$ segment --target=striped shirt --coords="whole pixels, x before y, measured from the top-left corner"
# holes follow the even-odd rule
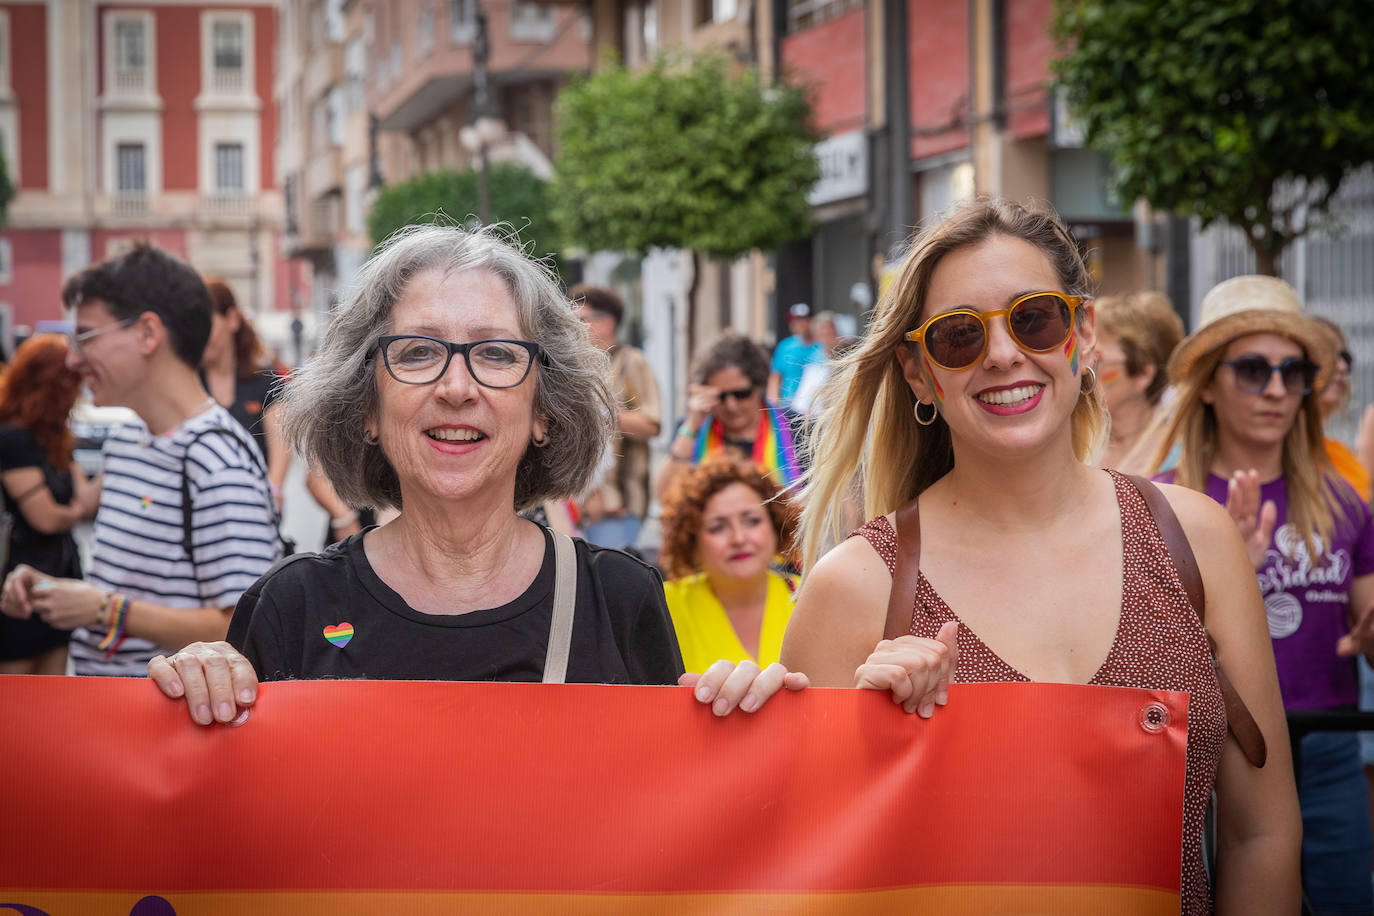
[[[153,437],[142,423],[124,424],[104,442],[102,491],[92,536],[88,581],[96,587],[171,608],[230,607],[272,564],[281,552],[271,495],[256,445],[221,406],[194,415],[167,435]],[[108,662],[97,646],[105,634],[101,628],[74,630],[69,649],[78,675],[144,676],[148,660],[165,649],[145,640],[128,636]],[[189,486],[194,567],[183,549],[182,467]]]

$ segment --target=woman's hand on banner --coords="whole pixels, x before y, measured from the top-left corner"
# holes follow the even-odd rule
[[[185,698],[191,718],[200,725],[208,725],[214,722],[233,725],[242,724],[257,697],[258,678],[250,662],[227,642],[191,643],[171,656],[157,655],[148,663],[148,675],[165,695],[174,699]]]
[[[788,671],[782,664],[774,663],[762,669],[754,662],[749,660],[736,663],[719,659],[703,673],[687,673],[679,677],[679,685],[693,687],[693,696],[698,702],[710,705],[715,716],[725,716],[737,708],[746,713],[756,712],[779,690],[799,691],[809,686],[809,681],[805,673]]]
[[[948,621],[940,628],[935,639],[906,636],[879,642],[870,656],[855,672],[855,686],[864,689],[891,691],[893,702],[902,705],[905,711],[929,719],[936,706],[947,705],[950,685],[958,661],[958,621]]]

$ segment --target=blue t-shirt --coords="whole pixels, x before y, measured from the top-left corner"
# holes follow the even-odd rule
[[[782,405],[788,407],[800,383],[804,369],[812,363],[825,360],[824,348],[818,341],[810,344],[803,343],[799,336],[793,335],[781,341],[775,349],[771,364],[771,370],[781,376],[780,399]]]

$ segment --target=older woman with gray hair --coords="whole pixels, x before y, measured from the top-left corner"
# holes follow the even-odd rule
[[[612,431],[607,359],[594,345],[546,269],[488,231],[426,226],[401,231],[363,268],[356,294],[337,312],[315,357],[287,384],[282,400],[283,432],[298,453],[324,472],[349,504],[401,508],[392,522],[352,536],[321,552],[283,560],[244,595],[236,609],[226,643],[198,644],[150,662],[149,673],[166,695],[185,698],[196,722],[231,721],[255,699],[258,680],[326,678],[667,684],[684,671],[657,571],[624,553],[573,541],[517,516],[517,510],[586,488]],[[737,672],[733,680],[765,698],[785,682],[780,670],[760,676],[757,669]]]

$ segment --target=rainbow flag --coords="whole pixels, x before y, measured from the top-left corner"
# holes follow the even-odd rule
[[[327,681],[268,684],[242,727],[194,727],[181,703],[164,700],[148,682],[119,679],[0,677],[0,731],[5,737],[5,779],[0,782],[0,909],[32,916],[153,916],[423,914],[939,913],[1178,914],[1187,695],[1168,692],[1037,684],[955,685],[949,706],[927,721],[904,714],[881,693],[817,689],[778,697],[759,713],[716,719],[682,688]],[[1140,724],[1152,703],[1169,710],[1167,727],[1153,732]]]
[[[762,411],[754,440],[751,458],[754,464],[766,469],[780,486],[787,487],[797,481],[802,474],[790,425],[784,412],[775,406],[768,405]],[[696,465],[725,453],[725,440],[723,426],[713,415],[699,428],[694,445],[693,464]]]

